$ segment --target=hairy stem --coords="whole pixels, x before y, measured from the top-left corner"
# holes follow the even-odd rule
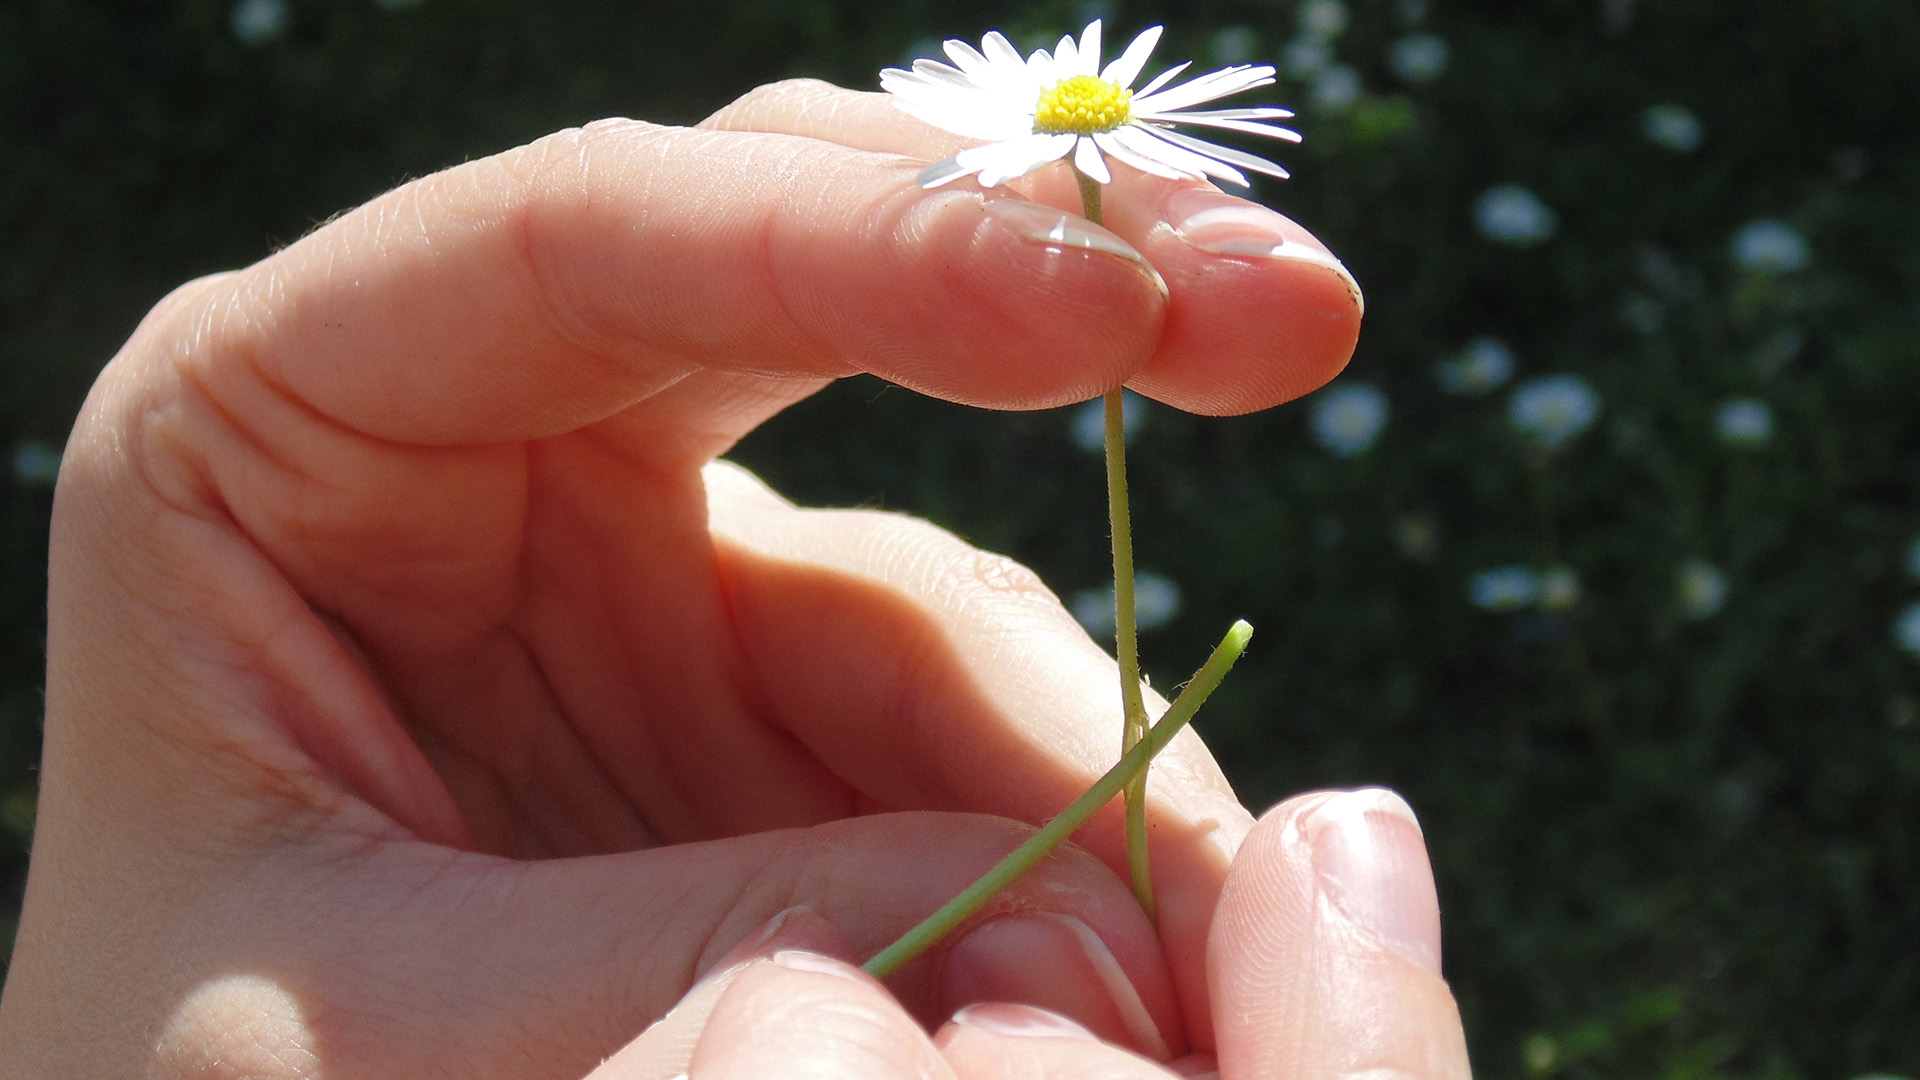
[[[1123,711],[1123,753],[1131,750],[1146,735],[1147,723],[1138,656],[1135,580],[1125,456],[1123,391],[1118,386],[1105,395],[1105,450],[1114,572],[1116,657],[1119,662]],[[1157,921],[1157,907],[1151,886],[1145,816],[1146,774],[1145,770],[1125,789],[1127,845],[1130,881],[1137,900],[1150,919]],[[1103,222],[1101,184],[1074,168],[1085,217],[1096,225]]]

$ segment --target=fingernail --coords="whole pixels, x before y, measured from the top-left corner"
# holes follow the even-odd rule
[[[943,967],[942,1004],[947,1011],[981,1002],[1020,1002],[1077,1018],[1100,1037],[1129,1045],[1158,1060],[1166,1060],[1171,1052],[1139,993],[1109,949],[1087,924],[1072,916],[1043,912],[1029,912],[990,920],[973,930],[947,953]]]
[[[789,949],[776,952],[771,957],[772,963],[791,970],[815,974],[828,975],[876,989],[880,988],[880,984],[858,968],[839,960],[806,951]]]
[[[1437,975],[1440,971],[1440,930],[1438,905],[1431,867],[1417,819],[1405,801],[1391,791],[1375,788],[1337,794],[1308,811],[1303,828],[1324,893],[1338,911],[1388,946]]]
[[[1032,1005],[1003,1002],[985,1002],[964,1007],[953,1015],[952,1023],[1008,1036],[1068,1038],[1096,1042],[1099,1038],[1087,1028],[1067,1017]]]
[[[1114,233],[1085,219],[1044,205],[1011,198],[993,198],[985,201],[985,213],[990,220],[1027,240],[1053,247],[1098,251],[1131,260],[1147,273],[1163,296],[1168,292],[1165,282],[1144,256]]]
[[[1364,315],[1364,297],[1356,279],[1342,262],[1311,238],[1310,234],[1278,213],[1256,204],[1205,188],[1185,188],[1170,196],[1166,205],[1168,223],[1188,243],[1210,253],[1242,257],[1291,259],[1326,267],[1340,276]]]
[[[804,906],[794,906],[779,912],[748,937],[735,945],[709,968],[695,983],[693,989],[698,989],[758,958],[767,948],[797,916],[812,915],[811,909]]]

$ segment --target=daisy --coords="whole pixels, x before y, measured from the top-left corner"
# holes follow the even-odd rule
[[[973,173],[989,188],[1069,156],[1078,172],[1102,184],[1111,180],[1108,156],[1149,174],[1174,179],[1219,178],[1247,187],[1243,169],[1285,179],[1289,173],[1276,163],[1173,130],[1176,123],[1211,127],[1299,142],[1299,134],[1261,121],[1291,117],[1293,112],[1276,107],[1194,110],[1190,107],[1275,82],[1270,65],[1236,65],[1168,86],[1189,65],[1185,62],[1161,73],[1137,91],[1131,89],[1162,33],[1158,25],[1141,32],[1116,60],[1101,68],[1101,22],[1095,19],[1077,41],[1065,35],[1051,55],[1042,48],[1024,60],[1000,32],[987,33],[979,50],[960,40],[946,40],[944,50],[955,66],[928,59],[915,60],[911,70],[891,68],[881,72],[881,84],[901,110],[949,132],[989,142],[927,167],[917,179],[929,189]]]

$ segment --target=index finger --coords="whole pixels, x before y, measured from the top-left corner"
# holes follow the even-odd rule
[[[422,179],[383,196],[258,265],[214,284],[193,317],[215,313],[195,357],[248,360],[294,397],[341,424],[384,439],[431,444],[486,443],[561,433],[607,416],[701,369],[790,380],[870,371],[907,387],[965,403],[1030,409],[1081,400],[1121,382],[1149,356],[1164,317],[1164,287],[1146,261],[1113,234],[1046,207],[971,193],[921,191],[913,161],[802,137],[671,128],[608,120]]]

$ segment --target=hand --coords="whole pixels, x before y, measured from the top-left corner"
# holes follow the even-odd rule
[[[0,1017],[0,1071],[10,1075],[579,1076],[675,1005],[693,981],[777,912],[804,905],[860,956],[875,950],[1013,845],[1017,827],[1055,813],[1118,752],[1114,669],[1028,573],[921,523],[886,514],[798,510],[713,455],[829,378],[865,369],[924,392],[988,407],[1037,408],[1083,399],[1123,381],[1179,407],[1216,414],[1263,408],[1325,381],[1351,351],[1359,314],[1346,278],[1313,261],[1214,253],[1253,229],[1311,244],[1297,226],[1202,187],[1116,181],[1106,232],[1020,200],[913,187],[918,162],[946,153],[940,137],[865,96],[803,83],[756,93],[694,131],[608,121],[399,188],[250,269],[190,283],[158,306],[99,380],[70,444],[54,515],[43,797],[26,909]],[[1184,738],[1157,768],[1152,823],[1163,922],[1156,936],[1109,869],[1123,860],[1117,814],[1005,898],[998,917],[892,981],[898,998],[928,1022],[981,994],[1052,1005],[1116,1042],[1172,1054],[1215,1045],[1204,950],[1230,857],[1250,823],[1196,738]],[[1024,194],[1071,206],[1059,177]]]
[[[589,1080],[657,1080],[691,1073],[703,1080],[756,1080],[768,1076],[829,1076],[841,1080],[941,1077],[975,1080],[1022,1077],[1164,1080],[1171,1075],[1278,1078],[1364,1077],[1374,1080],[1463,1080],[1470,1076],[1457,1011],[1438,974],[1438,913],[1423,844],[1412,814],[1398,796],[1376,790],[1301,796],[1267,814],[1240,848],[1217,909],[1208,955],[1219,1053],[1187,1055],[1167,1067],[1105,1041],[1068,1017],[1022,1004],[992,1003],[964,1007],[932,1039],[883,989],[850,966],[802,948],[835,950],[837,933],[810,912],[790,912],[726,960],[672,1012],[590,1076]]]

